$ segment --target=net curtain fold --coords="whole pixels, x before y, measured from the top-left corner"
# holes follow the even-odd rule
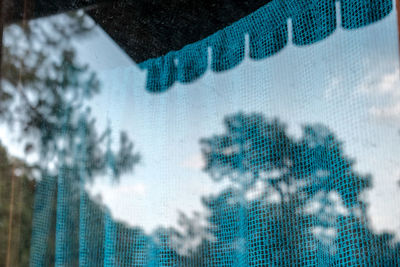
[[[146,89],[151,92],[162,92],[169,89],[175,82],[190,83],[203,75],[209,67],[209,48],[211,48],[211,68],[215,73],[235,68],[245,57],[245,36],[248,35],[249,57],[255,60],[264,59],[278,52],[289,42],[288,18],[292,20],[291,34],[293,43],[300,46],[312,44],[329,36],[336,28],[339,20],[343,28],[348,30],[360,28],[381,19],[391,12],[394,3],[389,0],[342,0],[338,1],[328,0],[291,0],[281,1],[275,0],[230,26],[201,41],[189,45],[178,51],[173,51],[162,57],[149,60],[139,65],[148,72]],[[89,198],[83,186],[84,172],[74,175],[67,170],[60,169],[57,177],[43,177],[37,186],[35,202],[30,266],[47,266],[54,260],[56,266],[169,266],[168,257],[168,248],[161,243],[155,244],[148,237],[136,234],[135,229],[128,229],[114,221],[107,210],[99,207]],[[130,246],[124,248],[122,240],[129,240]],[[54,258],[50,260],[51,250],[55,251]],[[336,18],[340,13],[340,19]]]

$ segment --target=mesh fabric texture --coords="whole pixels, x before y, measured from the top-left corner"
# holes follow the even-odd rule
[[[388,234],[374,234],[367,222],[366,207],[360,196],[362,192],[371,186],[371,177],[355,170],[353,161],[346,153],[341,141],[328,129],[322,126],[304,127],[300,138],[291,138],[284,123],[256,112],[239,112],[225,117],[222,130],[218,134],[200,141],[205,162],[204,170],[215,180],[228,180],[234,185],[215,195],[204,197],[203,202],[210,212],[208,219],[210,226],[207,232],[210,238],[202,241],[196,248],[184,253],[171,241],[176,234],[171,231],[156,231],[151,237],[138,227],[129,227],[112,217],[108,209],[100,206],[88,196],[84,186],[85,177],[84,154],[82,147],[77,147],[76,152],[82,164],[73,169],[61,168],[57,176],[44,177],[37,185],[31,251],[31,266],[49,266],[54,261],[56,266],[400,266],[400,245]],[[314,0],[310,1],[296,0],[280,1],[276,0],[243,19],[207,38],[161,57],[143,62],[140,67],[147,71],[146,89],[155,97],[172,88],[175,83],[191,83],[200,78],[209,68],[214,72],[224,72],[238,66],[245,57],[246,49],[251,59],[259,61],[276,54],[291,42],[297,46],[311,45],[326,38],[334,32],[339,20],[343,29],[352,30],[369,25],[387,16],[393,8],[393,2],[388,0]],[[277,201],[267,201],[262,198],[248,200],[245,193],[260,181],[276,194]],[[334,191],[347,212],[338,214],[333,207],[335,202],[328,195]],[[333,229],[335,233],[317,238],[314,232],[316,228],[328,233]],[[319,205],[315,212],[305,211],[317,198]],[[116,163],[111,158],[106,164],[113,173]],[[165,111],[160,117],[168,116]]]

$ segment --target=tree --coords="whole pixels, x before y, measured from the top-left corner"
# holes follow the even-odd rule
[[[366,262],[371,262],[371,254],[376,255],[383,251],[380,262],[392,263],[399,258],[398,245],[389,245],[392,238],[379,236],[372,231],[367,220],[365,204],[359,194],[371,186],[370,177],[358,174],[353,168],[354,162],[344,154],[342,144],[331,131],[322,125],[307,125],[303,127],[303,135],[299,140],[288,135],[285,125],[276,119],[268,120],[261,114],[248,114],[238,113],[226,117],[224,121],[226,133],[201,140],[203,155],[206,162],[205,170],[216,181],[228,178],[232,182],[230,187],[217,195],[204,198],[203,202],[211,214],[208,218],[210,227],[209,231],[216,238],[207,242],[216,265],[234,265],[245,258],[248,265],[275,265],[292,266],[308,264],[314,265],[339,263],[342,256],[344,244],[355,242],[363,249],[356,252],[357,258],[370,257]],[[337,236],[324,241],[324,235],[314,233],[318,227],[326,231],[333,227]],[[255,198],[249,199],[246,194],[255,190],[257,183],[263,185],[263,191]],[[349,215],[344,217],[335,212],[334,206],[343,204]],[[246,254],[240,251],[239,239],[245,240]],[[333,201],[329,198],[334,193],[340,197]],[[354,229],[358,227],[365,229],[348,231],[345,227]],[[241,230],[243,222],[245,231]]]
[[[104,169],[105,157],[101,158],[101,143],[105,146],[106,129],[99,135],[95,126],[95,119],[90,118],[90,110],[88,103],[94,96],[100,92],[100,85],[95,73],[76,59],[74,48],[70,42],[71,38],[82,38],[89,34],[92,26],[82,11],[44,19],[31,21],[26,24],[18,25],[14,24],[5,29],[4,36],[4,57],[2,79],[1,95],[3,100],[0,105],[0,117],[14,127],[21,130],[21,141],[26,143],[25,152],[30,152],[36,147],[41,157],[40,164],[54,163],[53,159],[59,157],[62,150],[66,157],[66,148],[75,148],[79,127],[84,127],[89,142],[86,146],[87,150],[87,162],[92,164],[89,177],[95,176],[96,169]],[[139,158],[131,152],[133,147],[126,134],[121,133],[121,149],[117,164],[129,166]],[[49,169],[47,165],[39,167],[43,169]],[[85,122],[85,126],[79,125]]]
[[[358,217],[353,215],[341,216],[338,219],[338,233],[335,239],[335,243],[337,246],[337,255],[335,265],[340,266],[400,266],[400,243],[394,240],[394,234],[386,232],[380,234],[374,233],[367,223]]]
[[[251,189],[257,181],[264,183],[269,189],[278,194],[281,202],[291,201],[293,196],[301,196],[297,193],[302,192],[301,199],[296,199],[300,204],[309,200],[320,192],[327,193],[334,190],[339,193],[347,208],[363,205],[359,198],[360,192],[370,186],[370,177],[357,174],[353,169],[354,161],[345,156],[341,144],[330,130],[321,125],[305,126],[303,130],[304,135],[300,140],[296,140],[288,135],[286,131],[286,126],[276,119],[269,121],[261,114],[253,114],[247,115],[240,113],[226,117],[224,123],[227,130],[225,134],[202,139],[203,153],[206,163],[205,171],[209,173],[213,179],[218,180],[228,178],[235,183],[242,183],[247,191]],[[296,190],[292,190],[294,186]]]
[[[91,115],[89,101],[100,92],[101,86],[94,72],[76,58],[74,47],[71,43],[71,38],[83,38],[90,33],[93,26],[82,11],[80,11],[9,26],[4,30],[4,44],[0,93],[0,119],[16,132],[19,142],[25,144],[25,153],[35,153],[38,160],[31,165],[37,174],[35,178],[37,182],[35,203],[24,203],[29,207],[34,207],[31,262],[41,265],[48,265],[59,260],[66,264],[76,265],[81,261],[78,249],[87,245],[85,235],[98,227],[85,227],[89,223],[104,224],[104,210],[97,208],[88,197],[83,185],[111,170],[110,176],[118,179],[124,173],[131,171],[141,158],[133,149],[133,144],[125,132],[120,133],[119,147],[112,146],[110,129],[99,130],[96,126],[96,119]],[[27,222],[24,227],[32,229],[31,223]],[[85,214],[93,215],[89,219]]]

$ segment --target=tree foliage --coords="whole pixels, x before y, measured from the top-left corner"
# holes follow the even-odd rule
[[[47,198],[37,197],[34,218],[55,226],[57,214],[57,188],[64,186],[72,193],[65,201],[67,222],[73,229],[69,236],[72,247],[78,245],[80,206],[81,190],[84,184],[104,175],[110,169],[115,179],[128,172],[139,162],[140,156],[134,149],[133,143],[125,132],[120,132],[119,147],[111,144],[111,129],[98,129],[95,117],[91,114],[90,102],[101,90],[101,85],[96,75],[88,66],[81,63],[77,57],[72,41],[90,35],[93,25],[84,13],[80,11],[18,24],[13,24],[4,29],[4,42],[0,96],[0,122],[2,126],[7,126],[18,143],[23,144],[25,155],[32,154],[37,160],[30,162],[30,177],[35,178],[39,187],[49,181],[57,186],[51,188],[54,194],[46,194]],[[32,229],[33,198],[34,190],[29,191],[29,183],[26,183],[30,195],[22,202],[17,204],[26,206],[26,216],[31,218],[21,225],[21,233],[30,236]],[[52,227],[47,237],[48,243],[47,250],[49,264],[54,263],[55,243],[55,227]],[[25,259],[29,256],[29,245],[18,256]],[[12,174],[1,176],[6,184],[8,179],[12,179]],[[63,184],[60,183],[59,177],[63,177]],[[2,239],[1,243],[7,245]]]
[[[85,140],[85,151],[79,151],[84,155],[89,179],[104,170],[110,151],[106,153],[107,136],[109,136],[108,128],[100,132],[95,128],[96,121],[90,113],[89,101],[101,91],[101,85],[94,72],[76,58],[75,49],[70,40],[83,38],[90,33],[93,26],[83,12],[74,12],[39,20],[34,20],[22,25],[14,24],[5,29],[4,56],[2,79],[0,94],[4,100],[0,105],[0,117],[19,130],[21,142],[25,142],[25,152],[31,152],[34,148],[40,155],[41,170],[48,171],[48,166],[43,164],[54,164],[54,159],[58,159],[58,164],[62,164],[59,158],[61,154],[65,159],[74,158],[72,154],[80,141]],[[120,148],[114,153],[112,157],[118,167],[114,169],[116,173],[115,177],[119,177],[122,170],[128,171],[139,159],[139,155],[133,152],[133,144],[125,133],[120,134]]]
[[[287,266],[336,264],[340,266],[348,263],[342,259],[349,256],[355,265],[395,266],[400,260],[399,244],[394,242],[392,234],[377,234],[372,231],[366,213],[366,205],[362,197],[362,192],[371,186],[371,176],[361,175],[354,170],[354,161],[346,156],[343,150],[343,145],[329,129],[322,125],[306,125],[300,138],[291,137],[288,133],[285,125],[277,119],[269,120],[261,114],[251,114],[237,113],[224,118],[225,133],[207,138],[201,140],[203,155],[206,162],[205,170],[214,180],[228,179],[232,182],[230,187],[217,195],[204,198],[203,203],[210,213],[209,219],[210,232],[216,239],[207,241],[212,255],[211,260],[220,265],[236,265],[243,256],[249,266],[263,266],[272,265]],[[248,193],[256,191],[257,182],[264,189],[254,198],[247,197]],[[241,252],[237,242],[245,238],[246,253]],[[342,215],[337,209],[341,204],[346,209]],[[333,228],[334,236],[326,234]],[[244,220],[244,230],[240,229]],[[333,195],[339,196],[332,200]]]

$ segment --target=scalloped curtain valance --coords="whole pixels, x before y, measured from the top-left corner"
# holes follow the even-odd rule
[[[292,25],[292,42],[299,46],[309,45],[328,37],[337,28],[337,17],[340,13],[340,21],[343,28],[348,30],[355,29],[368,25],[381,19],[391,12],[393,4],[391,0],[290,0],[280,1],[276,0],[268,4],[246,17],[201,41],[189,45],[178,51],[172,51],[164,56],[143,62],[140,66],[148,72],[146,89],[151,92],[162,92],[171,87],[175,82],[188,83],[197,79],[205,73],[208,68],[208,48],[211,48],[211,71],[219,72],[231,69],[240,64],[245,55],[245,34],[249,35],[249,57],[255,60],[260,60],[275,54],[285,47],[288,41],[288,20],[291,19]],[[336,10],[336,3],[340,3],[340,10]]]

